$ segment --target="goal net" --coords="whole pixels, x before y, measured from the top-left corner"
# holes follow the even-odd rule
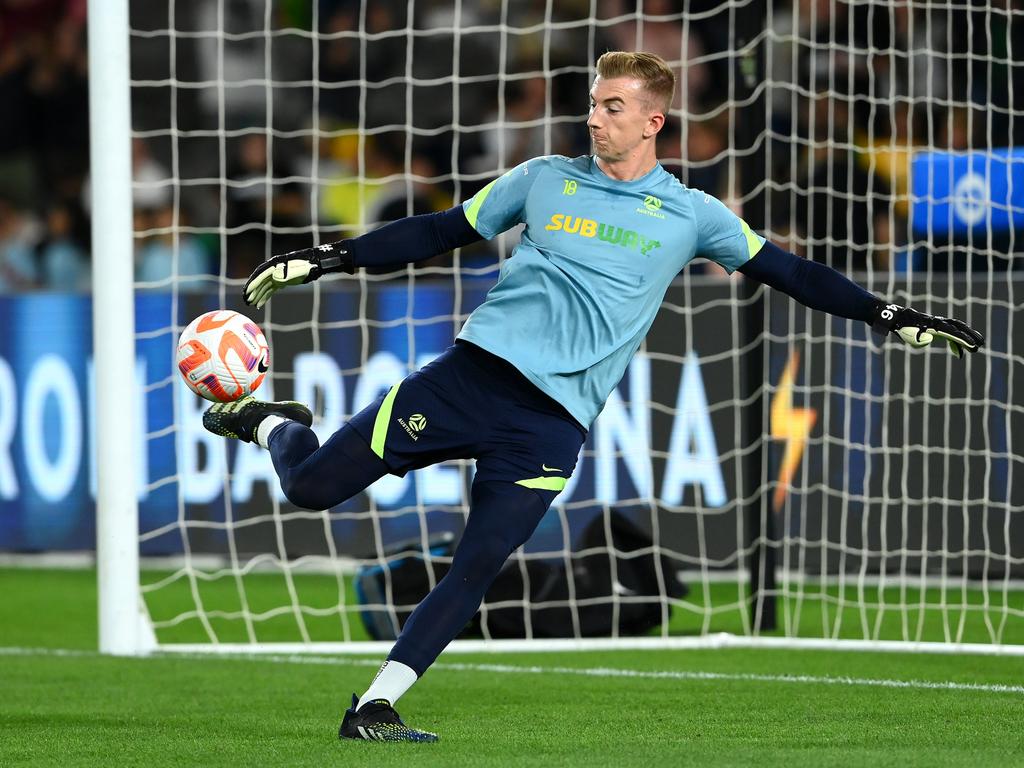
[[[201,402],[178,380],[173,341],[194,316],[218,306],[242,310],[261,325],[272,348],[272,371],[259,395],[310,402],[321,441],[399,380],[443,351],[494,282],[518,232],[396,272],[355,274],[285,291],[259,312],[240,305],[241,286],[254,265],[273,254],[363,233],[389,220],[450,207],[529,156],[588,153],[585,121],[595,58],[609,49],[652,50],[676,68],[680,85],[658,147],[662,163],[686,184],[716,195],[777,244],[848,274],[880,295],[931,313],[955,315],[986,333],[987,348],[961,362],[939,348],[914,353],[892,342],[878,348],[863,325],[812,312],[786,297],[697,261],[674,281],[650,335],[588,436],[576,473],[525,546],[512,557],[456,646],[500,648],[521,639],[532,649],[574,642],[719,642],[718,635],[998,648],[1024,645],[1024,461],[1011,436],[1024,430],[1023,357],[1012,331],[1022,334],[1015,231],[1023,215],[1017,68],[1019,12],[952,4],[669,0],[555,2],[177,0],[130,4],[132,135],[135,184],[137,415],[146,448],[139,453],[140,584],[147,614],[161,648],[370,647],[366,642],[390,642],[415,604],[445,573],[467,517],[473,463],[456,461],[382,481],[329,511],[299,510],[283,499],[267,452],[204,433]]]

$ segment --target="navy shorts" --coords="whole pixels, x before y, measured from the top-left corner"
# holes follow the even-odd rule
[[[476,479],[483,481],[501,480],[540,490],[560,492],[573,472],[586,432],[566,410],[522,375],[512,364],[468,342],[459,341],[422,369],[416,371],[354,417],[349,423],[396,476],[450,459],[477,459]]]

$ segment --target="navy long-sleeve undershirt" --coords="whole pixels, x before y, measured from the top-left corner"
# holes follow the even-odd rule
[[[739,269],[744,275],[784,292],[808,307],[839,316],[871,323],[879,299],[828,266],[795,256],[767,241],[759,252]],[[470,225],[460,205],[445,211],[409,217],[391,223],[347,242],[356,267],[379,268],[417,262],[481,240],[482,236]]]
[[[393,266],[420,261],[484,239],[469,223],[461,206],[456,206],[445,211],[408,217],[395,221],[347,242],[348,247],[352,253],[354,266],[371,268]]]
[[[767,241],[759,252],[738,270],[745,275],[784,292],[806,306],[835,315],[871,323],[874,316],[874,310],[881,300],[837,271],[825,265],[789,253]]]

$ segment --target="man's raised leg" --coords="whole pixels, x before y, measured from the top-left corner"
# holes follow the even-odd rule
[[[297,506],[313,510],[327,509],[355,495],[388,472],[388,467],[352,427],[346,424],[331,436],[322,447],[311,428],[312,414],[306,406],[293,401],[273,402],[258,401],[250,396],[235,402],[215,404],[203,414],[204,427],[215,434],[257,443],[269,450],[286,497]]]
[[[357,494],[388,472],[388,468],[353,427],[347,424],[337,431],[321,447],[313,430],[293,421],[282,421],[269,431],[266,443],[286,497],[297,506],[313,510],[327,509]]]

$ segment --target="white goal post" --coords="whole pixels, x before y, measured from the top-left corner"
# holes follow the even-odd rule
[[[661,162],[685,183],[716,195],[780,246],[833,266],[880,294],[936,314],[954,314],[986,333],[988,347],[960,362],[943,351],[877,347],[861,325],[812,312],[786,297],[695,263],[671,287],[650,335],[588,437],[576,474],[522,551],[515,553],[457,650],[695,647],[840,647],[947,652],[1024,653],[1024,461],[1012,438],[1024,428],[1024,360],[1016,228],[1024,222],[1024,157],[1011,25],[1021,25],[1020,11],[943,2],[898,4],[774,3],[767,0],[534,3],[413,0],[350,3],[202,0],[89,2],[98,560],[101,652],[378,652],[388,646],[419,594],[442,578],[465,521],[473,464],[458,461],[382,481],[334,510],[302,511],[284,501],[266,452],[203,433],[200,402],[186,390],[173,365],[174,341],[193,316],[221,306],[249,313],[269,336],[273,367],[261,395],[309,400],[321,440],[392,384],[442,352],[496,278],[519,233],[389,274],[360,273],[282,292],[261,312],[242,307],[239,292],[250,267],[273,253],[359,234],[396,217],[448,208],[528,156],[588,152],[583,124],[596,56],[612,47],[656,51],[676,69],[681,84],[659,146]]]
[[[134,409],[123,407],[135,399],[135,343],[130,142],[130,118],[128,0],[99,0],[89,3],[90,149],[93,177],[102,180],[93,186],[92,209],[93,289],[97,423],[105,425],[96,432],[97,482],[97,558],[99,605],[99,650],[104,653],[130,655],[150,650],[152,632],[143,608],[139,584],[138,510],[135,484],[125,480],[136,478]]]

